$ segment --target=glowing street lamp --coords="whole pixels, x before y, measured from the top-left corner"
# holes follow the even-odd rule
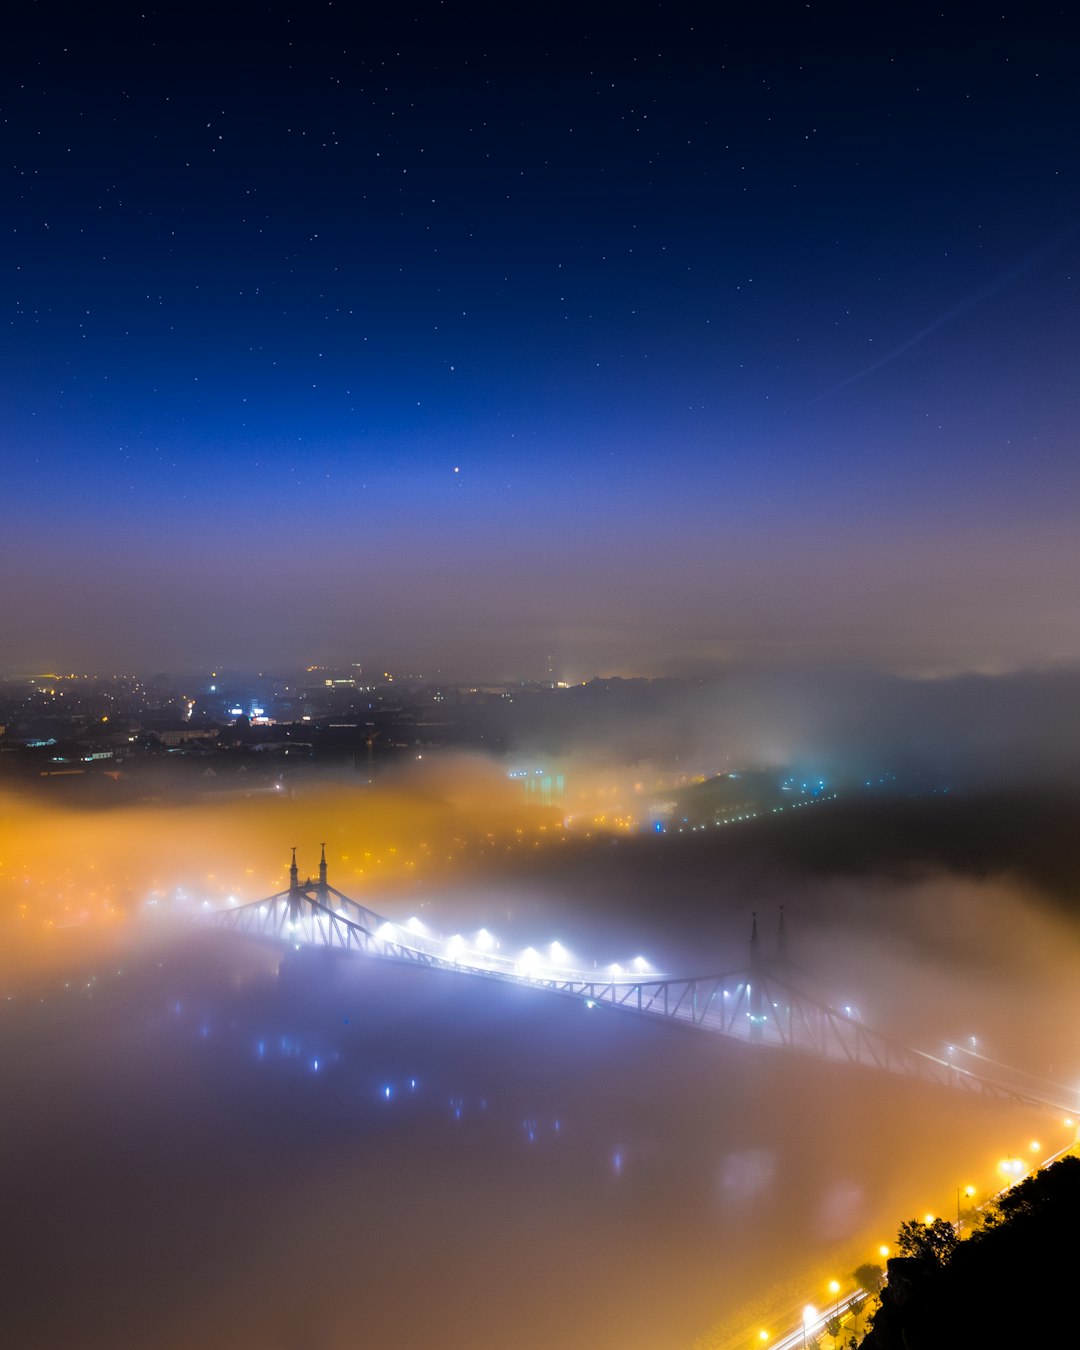
[[[829,1289],[834,1298],[834,1319],[839,1321],[839,1295],[841,1286],[837,1280],[833,1279],[829,1282]]]
[[[1018,1180],[1027,1170],[1024,1163],[1019,1159],[1011,1156],[998,1163],[999,1171],[1009,1179],[1009,1186]]]
[[[817,1309],[812,1305],[806,1305],[803,1310],[802,1319],[803,1346],[805,1350],[807,1345],[807,1337],[809,1329],[816,1320],[818,1316]]]

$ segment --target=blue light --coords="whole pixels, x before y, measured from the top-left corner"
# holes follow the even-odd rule
[[[383,1086],[383,1095],[385,1100],[390,1100],[392,1096],[392,1086],[388,1084]]]

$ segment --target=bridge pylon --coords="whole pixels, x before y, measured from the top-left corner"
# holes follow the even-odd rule
[[[762,1039],[765,1020],[765,1010],[763,976],[763,963],[761,955],[756,912],[752,913],[752,927],[750,941],[750,955],[748,987],[748,1012],[750,1024],[749,1037],[751,1041],[758,1041]]]
[[[321,855],[319,867],[319,874],[317,894],[320,902],[324,905],[329,904],[329,891],[327,877],[327,866],[325,850],[326,845],[322,842],[321,847]]]

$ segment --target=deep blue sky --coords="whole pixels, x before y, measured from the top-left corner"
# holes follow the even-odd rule
[[[1080,229],[1074,20],[1061,10],[771,5],[749,17],[704,6],[660,5],[616,22],[585,5],[521,14],[467,5],[400,6],[375,20],[323,3],[249,10],[109,6],[106,20],[60,5],[25,5],[0,54],[4,193],[2,403],[5,668],[188,667],[348,660],[425,672],[540,674],[552,653],[561,675],[693,669],[732,662],[867,664],[921,673],[1080,659],[1076,526]]]

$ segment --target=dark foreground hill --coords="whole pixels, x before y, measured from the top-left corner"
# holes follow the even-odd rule
[[[936,1232],[917,1223],[905,1224],[900,1235],[909,1254],[889,1260],[888,1281],[871,1329],[862,1342],[862,1350],[955,1350],[955,1346],[1002,1344],[1004,1337],[1026,1339],[1026,1333],[1044,1319],[1046,1307],[1073,1286],[1080,1243],[1080,1158],[1070,1156],[1024,1180],[1000,1197],[980,1227],[965,1242],[935,1242]]]

